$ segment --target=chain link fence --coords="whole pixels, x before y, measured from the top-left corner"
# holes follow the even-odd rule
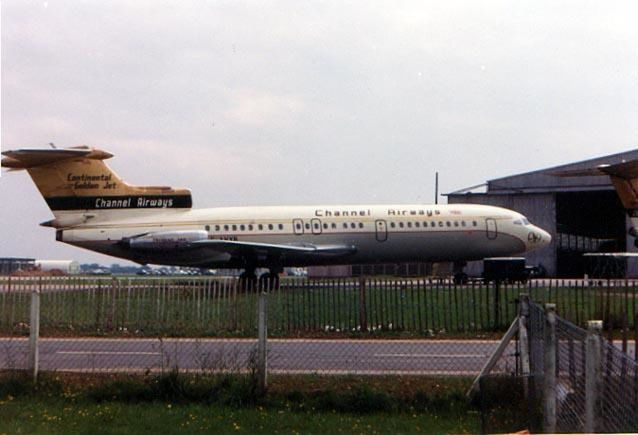
[[[33,291],[39,294],[39,317],[38,366],[40,370],[91,372],[128,372],[145,373],[177,368],[182,371],[255,371],[258,340],[257,310],[260,292],[242,287],[236,278],[160,278],[156,279],[118,278],[35,278],[11,279],[0,284],[0,368],[24,369],[33,365],[29,340],[32,323],[30,309]],[[490,288],[455,287],[418,281],[362,280],[283,280],[279,286],[268,292],[266,314],[268,329],[268,372],[273,374],[434,375],[470,376],[477,374],[496,345],[495,340],[479,336],[493,332],[493,317],[470,305],[479,303],[479,293],[484,295],[483,303],[493,308],[493,300],[488,299]],[[515,349],[511,346],[510,357],[499,364],[503,371],[513,370]],[[465,330],[462,340],[446,337]],[[482,317],[488,320],[483,324],[473,321]]]
[[[638,432],[638,363],[615,345],[601,336],[601,322],[591,322],[588,331],[552,313],[537,303],[530,303],[528,320],[530,379],[531,404],[542,402],[544,415],[544,430],[551,432]]]

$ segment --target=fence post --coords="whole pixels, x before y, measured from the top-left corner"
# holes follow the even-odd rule
[[[365,277],[361,276],[359,279],[359,317],[360,315],[359,324],[362,332],[368,330],[367,320],[366,299],[366,282]]]
[[[257,361],[258,384],[260,393],[265,392],[267,387],[267,302],[268,292],[262,291],[259,296],[258,305],[258,338]]]
[[[494,301],[494,331],[498,331],[500,324],[500,313],[501,309],[500,304],[500,295],[501,281],[498,279],[496,279],[494,285],[495,290]]]
[[[37,382],[39,363],[39,347],[38,347],[40,323],[40,294],[42,286],[42,277],[40,277],[38,287],[33,290],[31,295],[30,318],[29,354],[28,367],[31,371],[33,375],[33,381]]]
[[[556,433],[556,358],[557,352],[556,329],[556,304],[546,304],[545,309],[546,313],[544,353],[544,377],[543,394],[544,410],[543,414],[544,418],[544,433]]]
[[[520,301],[518,317],[519,327],[519,351],[521,363],[521,375],[526,376],[530,374],[529,349],[529,337],[527,331],[527,320],[529,316],[529,295],[525,294],[520,294]],[[524,382],[526,399],[528,390],[527,385],[527,377]]]
[[[601,367],[601,338],[600,334],[602,330],[603,322],[599,320],[595,321],[588,321],[588,328],[586,340],[585,383],[585,397],[586,401],[585,406],[585,424],[584,431],[588,433],[594,433],[596,429],[595,427],[596,415],[600,381]]]

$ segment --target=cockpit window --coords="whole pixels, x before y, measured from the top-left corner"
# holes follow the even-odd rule
[[[519,219],[517,219],[513,221],[513,224],[518,225],[523,225],[523,221]]]
[[[530,221],[529,223],[528,219],[524,218],[522,220],[524,225],[530,225]]]

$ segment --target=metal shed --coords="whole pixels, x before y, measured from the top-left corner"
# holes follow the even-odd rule
[[[638,251],[634,244],[634,238],[626,236],[631,224],[610,181],[607,176],[559,177],[553,174],[562,171],[589,168],[604,164],[613,164],[638,158],[638,149],[629,151],[521,174],[489,180],[484,185],[486,192],[475,193],[476,186],[446,194],[449,203],[473,203],[500,206],[517,211],[528,217],[530,221],[550,232],[553,238],[551,245],[541,250],[529,253],[526,260],[529,265],[541,265],[546,271],[548,276],[561,277],[579,277],[592,272],[592,267],[584,253]],[[630,260],[619,269],[619,275],[638,277],[638,263]],[[483,269],[479,261],[468,264],[467,272],[471,275],[479,275]]]

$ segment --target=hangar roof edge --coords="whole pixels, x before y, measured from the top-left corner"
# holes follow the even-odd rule
[[[613,164],[628,160],[638,159],[638,149],[589,159],[577,162],[560,165],[538,170],[488,180],[486,194],[513,194],[559,192],[614,189],[607,176],[565,177],[552,176],[553,172],[589,168],[604,164]],[[472,188],[465,188],[444,195],[448,196],[461,195],[471,192]]]

